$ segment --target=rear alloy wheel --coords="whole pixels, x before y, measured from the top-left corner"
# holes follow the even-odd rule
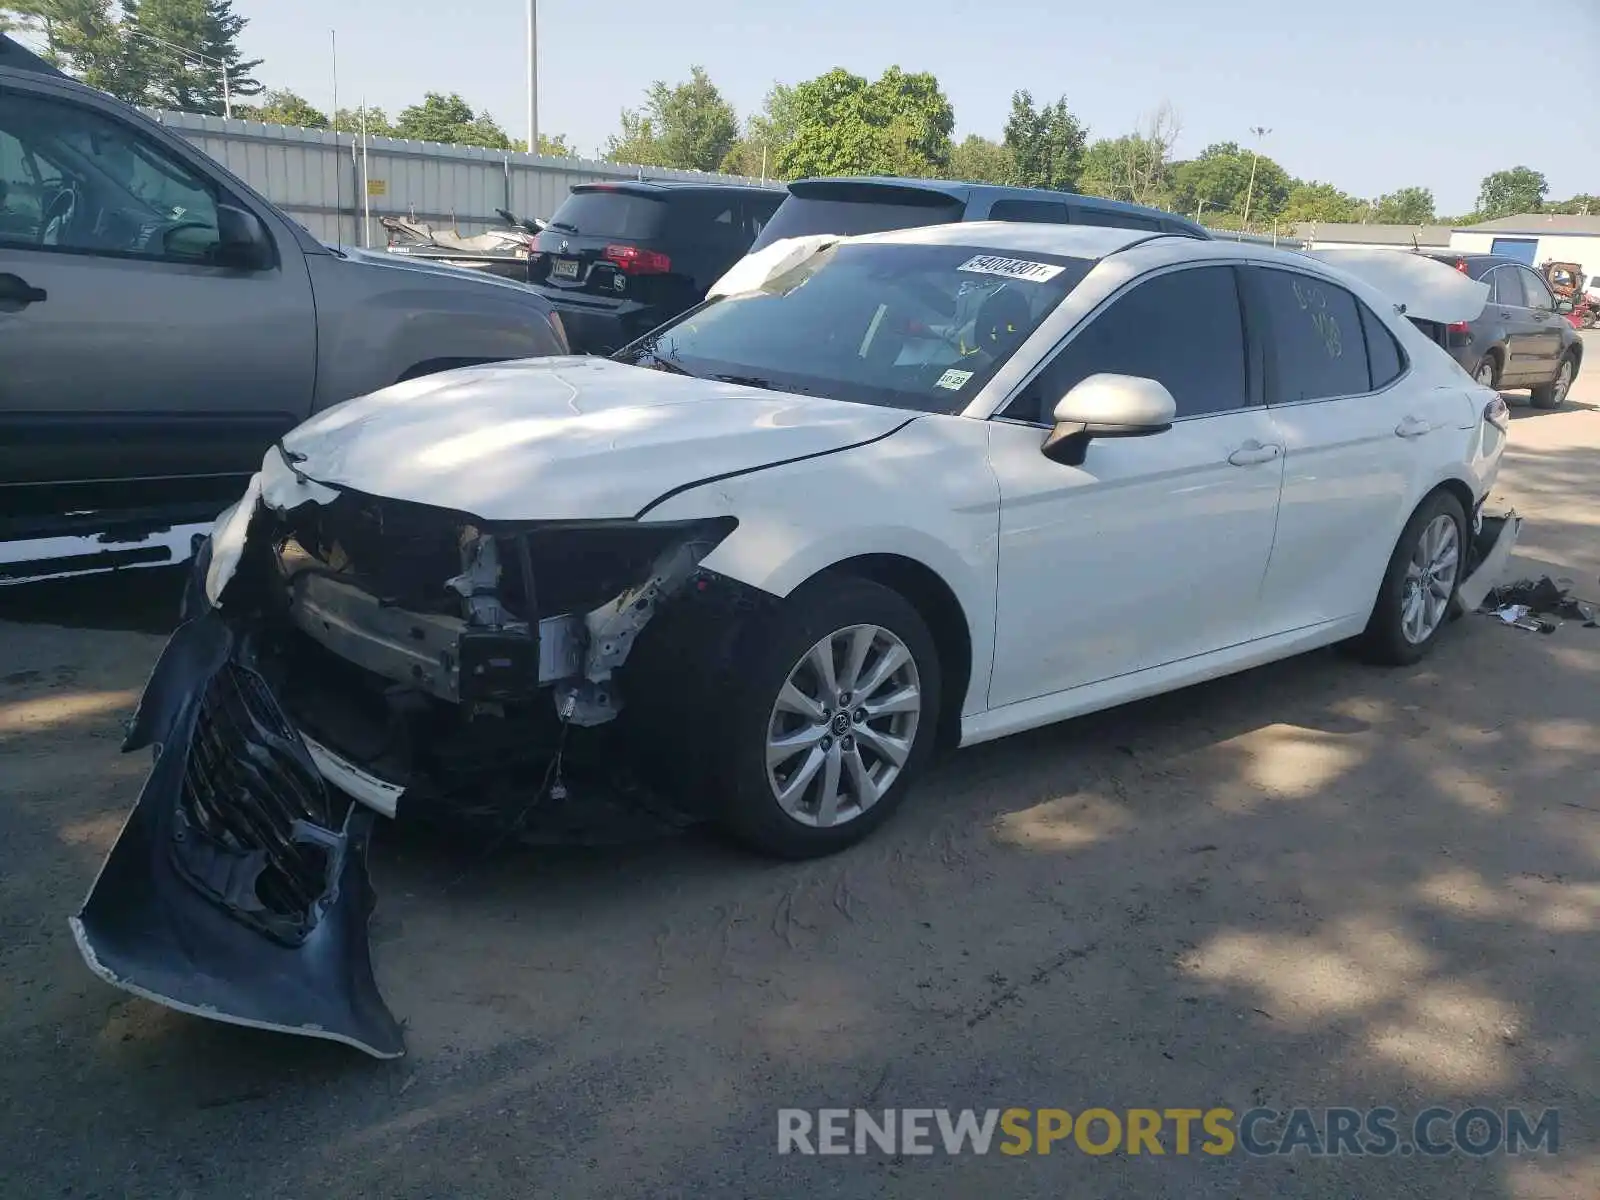
[[[816,580],[789,598],[763,633],[761,650],[753,655],[725,724],[721,786],[723,823],[740,839],[765,852],[789,859],[830,854],[860,840],[885,820],[931,752],[939,706],[940,666],[932,637],[916,609],[898,593],[865,579],[839,577]]]
[[[1361,644],[1371,660],[1392,665],[1410,665],[1427,655],[1446,624],[1466,565],[1466,518],[1461,503],[1449,492],[1436,492],[1412,515],[1395,548]]]
[[[1562,359],[1554,379],[1549,383],[1532,388],[1530,394],[1533,406],[1543,409],[1554,409],[1560,407],[1565,401],[1574,378],[1576,369],[1573,357],[1569,354]]]
[[[1482,386],[1498,389],[1498,376],[1499,372],[1497,361],[1493,355],[1486,355],[1480,361],[1474,371],[1474,380]]]

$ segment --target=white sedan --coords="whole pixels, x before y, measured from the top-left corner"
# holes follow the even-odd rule
[[[370,814],[481,814],[505,796],[517,821],[599,807],[624,769],[646,791],[781,856],[839,851],[883,822],[938,746],[966,746],[1350,639],[1382,663],[1413,663],[1435,647],[1463,582],[1493,540],[1479,523],[1506,441],[1507,409],[1411,324],[1429,298],[1399,299],[1318,258],[1244,244],[1094,227],[965,222],[806,245],[609,359],[555,358],[454,370],[343,403],[311,419],[277,445],[203,551],[187,614],[147,689],[128,744],[162,747],[148,784],[75,928],[86,958],[105,978],[193,1012],[349,1040],[374,1053],[398,1052],[368,973],[316,938],[359,942]]]

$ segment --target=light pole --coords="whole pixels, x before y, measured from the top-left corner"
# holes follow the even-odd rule
[[[1247,197],[1243,217],[1243,231],[1248,232],[1248,221],[1253,195],[1253,187],[1259,153],[1259,149],[1252,151],[1252,165],[1247,192]],[[1258,145],[1263,138],[1271,132],[1270,128],[1255,126],[1250,131],[1257,137]]]
[[[527,7],[527,103],[528,153],[539,154],[537,110],[537,0],[528,0]]]

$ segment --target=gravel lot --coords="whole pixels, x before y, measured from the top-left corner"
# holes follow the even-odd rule
[[[384,994],[408,1026],[409,1056],[382,1064],[337,1046],[240,1030],[178,1015],[101,985],[82,967],[66,925],[135,796],[148,757],[118,755],[119,731],[160,648],[177,585],[154,575],[0,595],[0,1195],[22,1197],[886,1196],[1395,1197],[1565,1198],[1600,1194],[1598,995],[1600,991],[1600,631],[1569,623],[1545,637],[1473,618],[1454,624],[1433,660],[1419,669],[1379,672],[1329,652],[965,752],[928,780],[882,835],[840,858],[801,866],[757,862],[698,834],[630,850],[483,854],[389,831],[376,852],[374,950]],[[1560,1153],[1519,1158],[1087,1156],[1063,1142],[1050,1157],[806,1158],[776,1154],[777,1107],[1273,1107],[1383,1104],[1409,1115],[1429,1106],[1560,1108]],[[1581,595],[1600,598],[1600,364],[1559,414],[1519,408],[1500,496],[1527,517],[1518,572],[1571,577]]]

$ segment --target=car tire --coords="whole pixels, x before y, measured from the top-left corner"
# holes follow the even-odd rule
[[[1410,517],[1393,551],[1359,647],[1366,660],[1383,665],[1412,665],[1428,655],[1446,625],[1467,565],[1468,519],[1460,502],[1451,492],[1440,490],[1429,496]],[[1454,567],[1448,574],[1439,567],[1453,543]]]
[[[930,757],[936,740],[942,675],[936,643],[918,610],[898,592],[875,582],[846,575],[824,575],[802,586],[751,631],[747,653],[717,728],[723,752],[704,759],[715,774],[716,815],[722,828],[746,846],[781,859],[806,859],[832,854],[864,839],[890,816]],[[838,689],[824,708],[821,664],[825,646]],[[827,824],[825,788],[834,783],[834,821]],[[852,655],[864,656],[852,679]],[[797,788],[788,798],[779,796],[785,784]],[[875,702],[885,710],[862,719]],[[816,708],[802,713],[808,699]]]
[[[1479,361],[1473,372],[1473,377],[1475,381],[1484,386],[1499,390],[1500,386],[1500,363],[1498,357],[1493,354],[1486,354]]]
[[[1576,363],[1573,354],[1567,353],[1561,360],[1554,378],[1548,383],[1533,387],[1530,391],[1531,402],[1534,407],[1542,409],[1558,409],[1565,401],[1576,373]]]

